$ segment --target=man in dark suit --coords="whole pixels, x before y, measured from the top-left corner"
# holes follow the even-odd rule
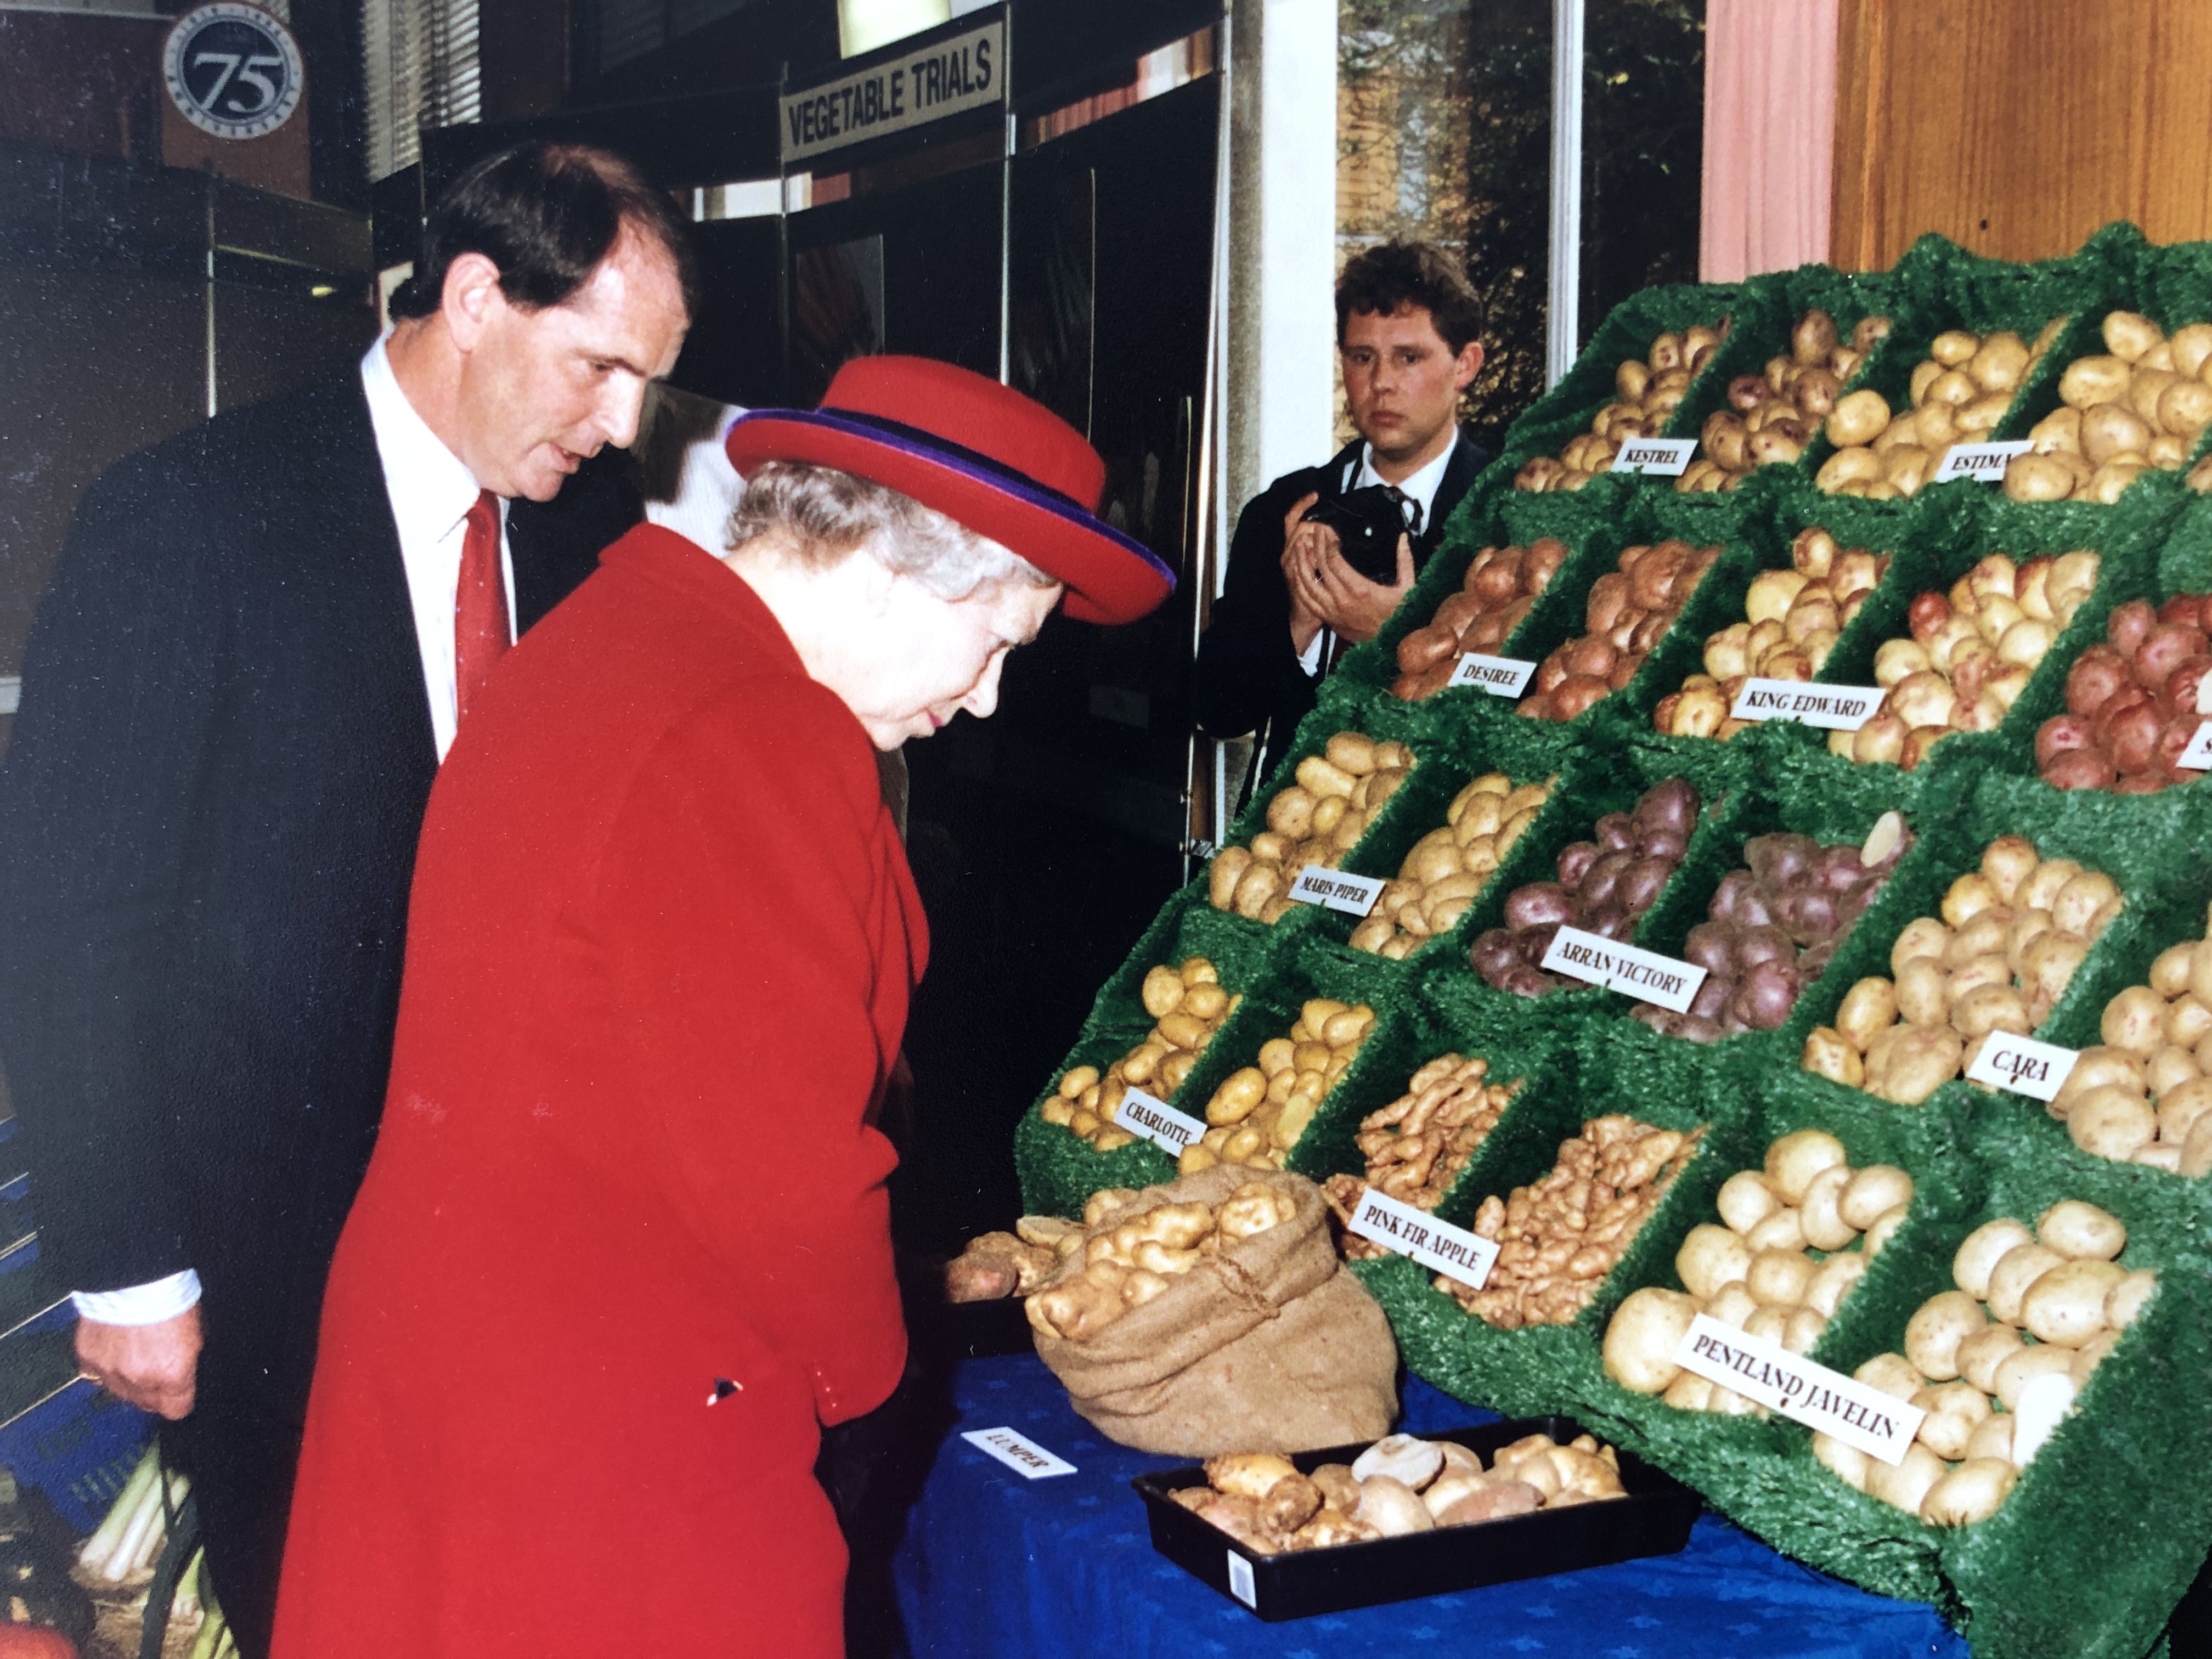
[[[1316,705],[1317,686],[1342,648],[1372,638],[1398,605],[1488,456],[1458,430],[1458,398],[1480,371],[1485,352],[1475,335],[1480,305],[1462,270],[1442,248],[1419,242],[1382,244],[1348,262],[1334,292],[1340,367],[1352,418],[1361,437],[1322,466],[1288,473],[1245,505],[1233,536],[1224,588],[1200,643],[1192,692],[1197,724],[1216,738],[1255,732],[1261,741],[1255,778],[1279,757],[1298,721]],[[1304,519],[1320,497],[1378,485],[1399,490],[1409,528],[1392,582],[1370,581],[1344,561],[1334,529]]]
[[[27,646],[22,702],[0,787],[0,1052],[29,1145],[43,1254],[76,1294],[78,1359],[91,1380],[168,1419],[163,1443],[194,1480],[216,1594],[248,1659],[265,1647],[327,1268],[369,1154],[386,1084],[415,844],[434,775],[477,690],[515,635],[590,573],[599,549],[633,518],[597,479],[578,496],[562,487],[603,445],[629,442],[647,382],[671,368],[691,313],[694,269],[669,200],[618,159],[580,147],[531,144],[493,156],[459,180],[429,219],[422,270],[392,301],[397,324],[342,380],[218,418],[118,465],[88,490]]]

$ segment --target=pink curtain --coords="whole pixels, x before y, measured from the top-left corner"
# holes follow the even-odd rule
[[[1707,13],[1700,273],[1705,281],[1724,282],[1829,258],[1839,0],[1708,0]]]

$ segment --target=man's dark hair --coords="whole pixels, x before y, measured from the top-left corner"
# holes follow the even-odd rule
[[[1393,241],[1381,244],[1355,257],[1346,266],[1336,284],[1335,302],[1338,343],[1342,346],[1349,318],[1354,313],[1389,315],[1408,305],[1427,309],[1438,333],[1455,356],[1479,336],[1480,304],[1459,262],[1436,244],[1422,241]]]
[[[665,250],[676,266],[688,313],[697,315],[699,274],[684,223],[672,199],[625,158],[591,146],[538,140],[509,148],[475,163],[442,194],[428,215],[418,268],[392,295],[389,310],[394,319],[428,317],[440,309],[446,276],[454,258],[473,252],[489,258],[499,270],[501,291],[510,303],[533,311],[564,303],[587,282],[625,227]]]

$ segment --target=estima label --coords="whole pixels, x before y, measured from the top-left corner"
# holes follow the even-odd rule
[[[2212,720],[2202,723],[2175,762],[2176,767],[2200,771],[2212,769]],[[2212,675],[2207,675],[2207,681],[2212,681]],[[2203,694],[2200,685],[2200,701]]]
[[[1686,471],[1695,453],[1698,441],[1638,438],[1624,443],[1615,455],[1612,471],[1623,473],[1639,473],[1650,476],[1679,476]]]
[[[1829,686],[1787,680],[1753,678],[1746,681],[1729,713],[1733,718],[1754,721],[1780,720],[1800,723],[1823,729],[1856,732],[1876,714],[1887,693],[1881,687]]]
[[[2004,1032],[1992,1032],[1966,1074],[1966,1079],[2028,1096],[2048,1103],[2055,1098],[2080,1057],[2079,1051]]]
[[[1346,1224],[1348,1231],[1473,1288],[1483,1287],[1498,1254],[1498,1245],[1475,1234],[1440,1221],[1425,1212],[1385,1195],[1370,1186]]]
[[[1749,1334],[1699,1313],[1672,1358],[1683,1368],[1811,1428],[1821,1431],[1892,1466],[1900,1465],[1927,1413],[1852,1378],[1796,1355],[1778,1343]]]
[[[1075,1467],[1007,1426],[964,1432],[961,1437],[1030,1480],[1076,1473]]]
[[[2033,445],[2028,440],[1952,445],[1930,478],[1930,483],[1941,483],[1963,477],[1993,483],[2000,480],[2012,458],[2029,452]]]
[[[1308,864],[1285,895],[1290,901],[1318,903],[1325,907],[1363,918],[1371,912],[1387,883],[1387,878],[1363,877]]]
[[[1115,1115],[1115,1124],[1148,1139],[1176,1157],[1205,1134],[1206,1125],[1180,1112],[1142,1091],[1130,1088],[1125,1095]]]
[[[1534,661],[1499,658],[1473,653],[1462,654],[1446,684],[1448,687],[1474,686],[1495,696],[1521,697],[1538,665]]]
[[[1564,925],[1559,928],[1540,966],[1547,969],[1631,995],[1675,1012],[1687,1012],[1707,974],[1705,969]]]

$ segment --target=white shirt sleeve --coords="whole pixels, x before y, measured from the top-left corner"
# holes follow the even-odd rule
[[[81,1317],[102,1324],[119,1326],[152,1325],[176,1317],[197,1304],[202,1295],[201,1285],[195,1270],[186,1269],[150,1283],[101,1292],[73,1291],[70,1297]]]
[[[1314,638],[1300,656],[1300,665],[1308,677],[1312,678],[1319,674],[1325,653],[1332,635],[1332,630],[1325,627],[1317,629]]]

